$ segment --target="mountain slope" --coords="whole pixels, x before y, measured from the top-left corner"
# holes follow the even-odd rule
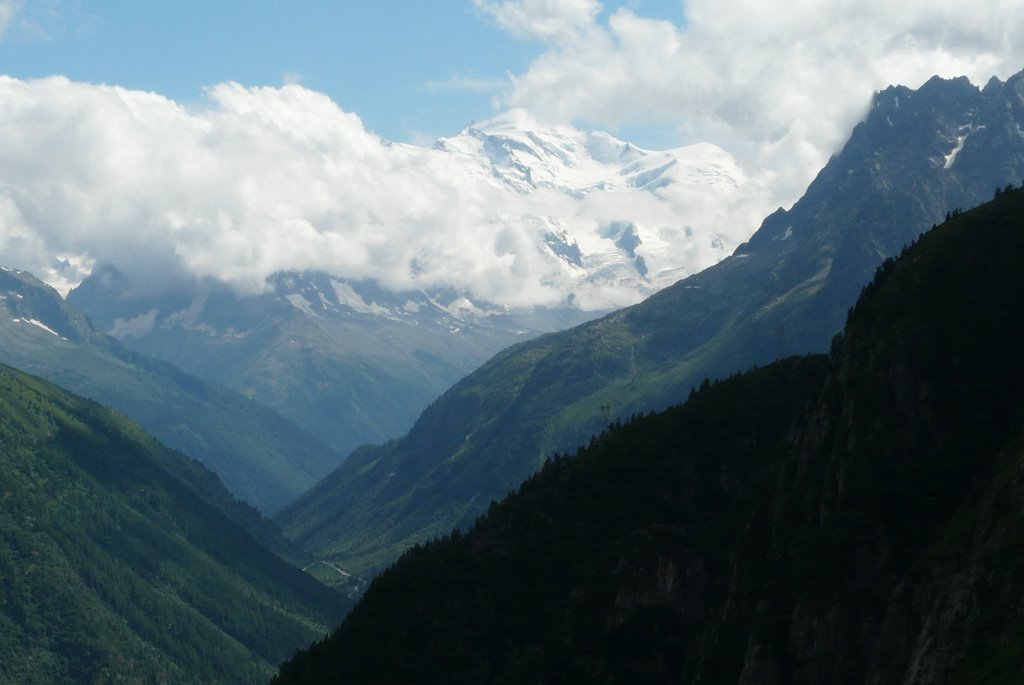
[[[746,180],[735,161],[723,150],[707,144],[656,152],[643,150],[605,134],[544,125],[518,110],[476,124],[428,149],[400,144],[388,148],[411,164],[426,164],[445,180],[489,197],[485,212],[466,211],[471,233],[453,236],[442,226],[429,227],[436,242],[412,258],[392,256],[367,275],[346,278],[333,273],[285,271],[268,276],[263,292],[239,294],[223,284],[208,282],[180,286],[176,292],[153,293],[146,278],[136,283],[111,266],[98,268],[67,297],[102,329],[138,352],[166,360],[197,376],[227,386],[270,407],[344,454],[362,445],[390,440],[408,431],[425,407],[453,384],[508,345],[584,322],[617,306],[632,303],[700,267],[722,259],[738,242],[722,209],[744,204]],[[403,251],[380,246],[369,251],[397,255]],[[608,221],[606,206],[622,207]],[[433,273],[439,263],[447,265],[444,274]],[[402,213],[417,216],[414,204]],[[504,265],[494,272],[493,259]]]
[[[0,680],[13,683],[100,682],[251,683],[267,677],[270,667],[343,615],[345,600],[278,558],[227,517],[194,484],[203,480],[202,468],[161,446],[136,425],[93,402],[74,397],[52,384],[0,365],[0,559]]]
[[[556,458],[468,530],[413,549],[376,581],[333,636],[284,665],[275,683],[575,682],[902,683],[1019,682],[1024,675],[1021,629],[1024,605],[1017,590],[1024,565],[1018,539],[1024,531],[1024,360],[1019,346],[1024,308],[1024,191],[1015,191],[930,231],[897,260],[887,260],[859,300],[830,355],[788,359],[702,389],[684,405],[615,427],[574,458]]]
[[[277,517],[291,538],[317,554],[358,569],[380,567],[414,543],[470,522],[488,506],[536,470],[550,453],[572,449],[616,417],[677,403],[704,378],[721,376],[792,353],[824,350],[875,267],[955,207],[974,205],[992,196],[993,189],[1024,179],[1024,73],[1002,83],[993,80],[981,91],[963,79],[933,79],[916,91],[897,86],[877,94],[867,119],[857,126],[843,150],[831,160],[792,209],[769,215],[755,235],[726,260],[650,297],[642,303],[564,332],[548,335],[503,351],[428,407],[406,438],[379,448],[361,451]]]
[[[158,297],[137,294],[117,271],[109,267],[97,271],[68,295],[69,302],[84,309],[95,323],[138,352],[160,358],[202,378],[226,386],[281,414],[343,455],[368,442],[380,442],[405,432],[425,405],[499,349],[532,334],[529,325],[555,326],[566,317],[574,323],[585,319],[580,312],[535,312],[536,317],[524,322],[524,317],[500,308],[481,310],[454,294],[392,293],[372,283],[352,283],[317,273],[284,273],[273,276],[271,293],[242,296],[222,288]]]
[[[170,365],[132,353],[115,340],[96,331],[80,311],[60,298],[56,291],[26,273],[7,269],[0,270],[0,349],[0,361],[48,379],[68,389],[111,406],[137,420],[163,442],[199,460],[217,473],[234,495],[271,514],[308,487],[341,461],[341,457],[278,415],[237,394],[188,375]]]

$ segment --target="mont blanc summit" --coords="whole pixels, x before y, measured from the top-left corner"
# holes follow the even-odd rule
[[[571,295],[576,303],[586,309],[602,308],[610,297],[620,304],[637,300],[727,256],[746,237],[727,215],[729,203],[741,204],[742,192],[751,183],[735,159],[723,149],[706,142],[662,151],[645,150],[602,131],[581,131],[571,126],[543,124],[525,110],[514,109],[492,118],[472,124],[455,136],[439,139],[433,149],[458,158],[475,175],[524,199],[520,204],[531,207],[517,217],[523,224],[537,228],[539,250],[559,264],[571,281]]]

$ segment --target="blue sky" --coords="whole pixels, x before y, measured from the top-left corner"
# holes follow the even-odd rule
[[[492,99],[508,86],[508,75],[519,73],[545,48],[540,42],[515,38],[501,29],[469,0],[280,1],[262,0],[180,0],[160,3],[135,0],[22,0],[0,42],[0,73],[24,79],[60,74],[75,80],[153,91],[185,104],[201,103],[205,88],[229,80],[249,86],[278,85],[291,80],[328,95],[345,110],[359,115],[369,129],[390,140],[421,142],[457,132],[467,123],[493,114]],[[682,3],[678,0],[636,0],[603,3],[603,16],[625,6],[646,16],[682,21]],[[671,145],[662,128],[628,127],[639,144]]]

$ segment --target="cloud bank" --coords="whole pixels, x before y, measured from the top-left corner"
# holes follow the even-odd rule
[[[247,291],[262,289],[265,276],[279,269],[330,267],[333,272],[362,278],[379,269],[381,279],[397,286],[414,258],[423,266],[444,259],[446,268],[463,270],[481,241],[470,242],[462,254],[438,249],[470,226],[486,226],[487,187],[466,183],[458,167],[444,168],[438,156],[415,154],[416,148],[389,145],[366,131],[358,117],[341,110],[327,97],[297,85],[249,89],[226,83],[209,90],[209,108],[194,113],[157,94],[79,83],[56,77],[30,82],[0,78],[0,174],[0,248],[4,261],[45,273],[59,255],[87,269],[93,263],[111,263],[158,290],[195,278],[217,278]]]
[[[543,247],[551,231],[566,230],[586,250],[613,249],[616,236],[602,234],[609,222],[640,222],[655,230],[676,228],[680,234],[651,236],[652,266],[662,271],[698,269],[722,258],[749,230],[744,227],[757,216],[747,202],[735,205],[745,213],[741,221],[722,211],[722,196],[736,190],[729,185],[710,201],[692,187],[652,192],[631,188],[597,191],[581,197],[548,189],[524,194],[503,185],[479,156],[386,142],[366,130],[358,116],[343,111],[326,96],[298,85],[252,88],[229,83],[211,88],[206,108],[195,112],[157,94],[74,82],[58,76],[29,82],[0,76],[0,262],[29,270],[59,286],[73,285],[98,264],[112,264],[153,294],[214,278],[244,292],[260,291],[268,275],[281,270],[318,270],[353,279],[374,279],[396,290],[451,287],[488,302],[517,306],[559,304],[573,294],[584,308],[624,305],[644,295],[635,282],[585,283],[586,271],[556,258]],[[689,225],[721,234],[717,248],[682,232]],[[743,176],[722,151],[714,161],[734,178]]]
[[[611,223],[634,222],[649,227],[640,254],[656,269],[679,277],[713,263],[755,230],[762,215],[793,202],[862,115],[873,91],[895,82],[915,87],[932,75],[968,75],[976,84],[995,74],[1004,78],[1024,66],[1024,10],[1021,0],[993,0],[980,4],[949,0],[857,1],[688,0],[682,25],[641,16],[625,8],[607,14],[596,0],[473,0],[482,15],[520,39],[538,42],[542,51],[523,73],[512,76],[498,107],[522,107],[551,124],[573,122],[612,127],[646,122],[674,126],[682,141],[713,141],[730,152],[722,167],[736,166],[734,191],[596,192],[582,198],[553,193],[514,194],[456,155],[381,140],[326,96],[297,84],[254,89],[227,82],[209,88],[204,106],[190,109],[157,94],[75,82],[59,77],[30,81],[0,78],[0,263],[30,270],[60,287],[76,283],[96,264],[111,263],[155,292],[210,278],[244,291],[262,290],[267,275],[280,270],[318,269],[351,279],[373,278],[394,289],[452,287],[489,302],[521,306],[562,303],[580,284],[580,274],[537,250],[551,228],[568,227],[583,250],[601,251]],[[586,306],[622,305],[642,296],[634,286],[613,281],[602,284]],[[0,29],[14,4],[0,0]]]

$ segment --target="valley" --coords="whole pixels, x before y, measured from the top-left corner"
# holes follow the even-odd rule
[[[72,396],[52,384],[0,366],[0,489],[4,504],[0,520],[0,577],[3,581],[0,609],[0,650],[5,683],[102,682],[251,683],[267,679],[281,659],[318,636],[345,613],[348,601],[269,551],[231,517],[237,504],[213,474],[197,463],[163,447],[134,424],[95,403]]]
[[[208,4],[188,0],[169,6],[0,0],[0,515],[0,685],[269,684],[727,683],[741,685],[1024,683],[1020,537],[1024,527],[1024,394],[1024,13],[1011,3],[813,4],[638,0],[461,0],[451,3]]]

